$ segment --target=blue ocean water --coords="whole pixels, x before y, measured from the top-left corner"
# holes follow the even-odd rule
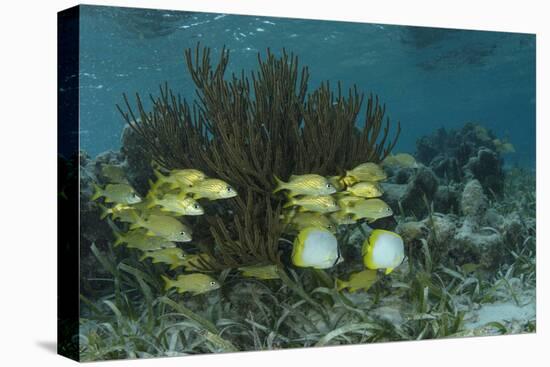
[[[279,54],[283,48],[298,54],[301,64],[310,67],[310,91],[327,79],[334,85],[340,80],[345,88],[356,84],[361,91],[377,94],[386,105],[389,119],[401,122],[403,131],[395,151],[414,152],[416,139],[441,127],[458,129],[466,122],[477,122],[494,131],[499,138],[506,138],[515,146],[516,152],[506,156],[506,164],[535,167],[535,36],[530,34],[459,30],[295,19],[89,6],[81,8],[80,72],[80,128],[81,148],[93,155],[120,147],[120,137],[124,123],[115,105],[123,102],[122,94],[157,94],[161,83],[168,82],[170,87],[188,99],[194,99],[194,87],[184,61],[184,49],[196,46],[197,42],[212,48],[215,55],[225,45],[231,52],[229,71],[254,70],[257,66],[257,53],[265,55],[267,47]]]

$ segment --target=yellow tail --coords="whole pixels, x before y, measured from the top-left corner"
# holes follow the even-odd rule
[[[94,193],[91,198],[92,201],[94,201],[101,197],[103,192],[103,191],[100,186],[96,185],[98,184],[93,183]]]
[[[165,291],[171,288],[172,288],[173,281],[169,278],[164,275],[161,275],[162,279],[165,281],[165,285],[164,289]]]
[[[115,237],[115,242],[112,244],[116,247],[123,243],[124,241],[124,239],[122,235],[119,231],[113,230],[113,233]]]
[[[289,199],[283,206],[283,208],[287,208],[291,207],[295,205],[296,201],[295,199],[289,198]]]
[[[151,191],[155,191],[164,183],[167,178],[166,176],[165,176],[159,171],[155,169],[154,168],[153,172],[157,180],[155,181],[157,182],[152,183],[151,188],[150,186]]]
[[[274,177],[276,183],[276,187],[273,191],[272,193],[275,193],[284,189],[285,189],[285,182],[281,181],[275,174]]]
[[[129,229],[134,229],[141,228],[142,226],[142,221],[141,217],[137,214],[135,212],[131,211],[130,214],[131,217],[134,222],[130,224]]]
[[[102,220],[104,219],[111,213],[108,208],[100,204],[98,204],[102,212],[101,211],[100,218]]]
[[[153,191],[151,191],[147,194],[146,199],[149,201],[146,207],[148,209],[152,208],[157,205],[157,199],[155,195],[154,196]]]
[[[346,288],[347,286],[347,282],[345,281],[339,280],[341,279],[336,279],[336,286],[338,291],[340,291]]]
[[[153,172],[157,179],[158,180],[162,180],[166,179],[166,176],[162,175],[163,174],[159,172],[161,171],[159,171],[155,169],[154,168]]]

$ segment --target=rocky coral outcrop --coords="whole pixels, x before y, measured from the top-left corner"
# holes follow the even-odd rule
[[[411,243],[427,237],[429,233],[429,229],[424,222],[420,221],[411,221],[399,223],[396,228],[396,232],[402,237],[405,243]]]
[[[415,176],[410,179],[407,185],[406,190],[401,200],[401,203],[403,208],[407,214],[411,213],[420,218],[424,217],[428,212],[428,208],[426,202],[432,202],[437,191],[438,185],[438,180],[432,170],[423,166],[422,168],[418,169]]]
[[[407,184],[399,184],[382,182],[381,186],[384,191],[383,199],[392,209],[394,213],[399,213],[400,211],[399,203],[402,201],[407,191]]]
[[[121,158],[124,160],[124,164],[127,168],[127,178],[134,189],[139,193],[143,195],[148,191],[149,187],[148,181],[154,177],[151,167],[151,157],[146,154],[140,147],[143,147],[145,143],[141,137],[128,125],[124,128],[121,139],[122,146],[121,149]]]
[[[452,130],[440,129],[430,135],[419,138],[416,145],[416,159],[420,162],[431,168],[438,177],[446,181],[459,183],[474,178],[480,182],[486,193],[501,194],[504,175],[503,170],[503,162],[500,155],[499,141],[491,131],[478,124],[467,122],[461,130]]]
[[[439,213],[435,213],[422,221],[427,227],[432,227],[432,231],[429,238],[430,242],[434,242],[438,243],[441,248],[445,251],[448,249],[449,244],[453,239],[456,234],[457,229],[460,220],[458,216],[452,215],[447,215]]]
[[[487,198],[479,181],[475,179],[473,179],[466,184],[462,193],[460,202],[461,210],[463,215],[469,218],[479,218],[484,215],[488,205]]]
[[[504,175],[502,167],[502,161],[500,157],[496,152],[486,148],[480,148],[478,151],[476,156],[470,157],[467,163],[463,167],[464,172],[466,177],[473,177],[480,181],[481,185],[494,193],[501,193],[502,191],[504,180]]]
[[[458,213],[459,211],[461,191],[459,185],[455,183],[450,183],[452,184],[438,186],[437,190],[435,194],[433,202],[434,206],[434,211],[438,212],[447,213]]]
[[[467,263],[478,263],[487,268],[497,265],[502,256],[503,238],[500,232],[489,227],[484,227],[480,228],[475,220],[471,218],[466,218],[449,244],[449,254],[455,264],[461,265]]]

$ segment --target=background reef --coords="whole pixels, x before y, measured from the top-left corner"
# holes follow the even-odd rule
[[[108,151],[93,159],[80,152],[81,202],[81,357],[86,360],[162,356],[231,351],[272,349],[371,342],[527,332],[535,331],[535,174],[518,168],[504,169],[502,154],[512,151],[505,141],[479,123],[467,123],[458,130],[441,129],[418,139],[414,167],[388,168],[383,197],[396,215],[369,224],[362,223],[346,228],[340,244],[346,261],[326,273],[290,267],[280,238],[286,238],[280,217],[284,197],[271,193],[275,185],[273,174],[286,179],[292,174],[313,173],[335,176],[365,161],[381,162],[392,151],[400,133],[399,124],[391,124],[377,96],[367,97],[363,128],[355,128],[364,98],[354,87],[344,93],[339,85],[333,90],[327,82],[308,93],[308,67],[299,67],[297,56],[283,52],[279,58],[269,51],[265,59],[259,58],[257,72],[225,75],[230,56],[225,49],[213,66],[209,48],[186,51],[186,63],[198,90],[197,101],[188,102],[163,85],[158,96],[151,96],[152,108],[147,111],[138,95],[134,108],[128,97],[119,108],[126,122],[120,151]],[[206,218],[192,223],[197,236],[202,239],[200,249],[213,257],[203,264],[205,270],[215,271],[223,287],[218,291],[198,296],[167,296],[159,276],[167,271],[166,265],[140,261],[135,252],[123,247],[113,248],[112,229],[107,221],[100,220],[100,207],[91,200],[93,183],[105,184],[100,165],[107,163],[122,166],[131,185],[143,196],[148,192],[152,159],[167,169],[194,167],[234,184],[240,196],[208,205]],[[407,258],[391,275],[381,278],[370,290],[353,293],[336,291],[332,279],[360,269],[350,259],[356,258],[369,227],[394,230],[404,238]],[[245,279],[232,271],[237,266],[273,263],[286,267],[289,281]]]

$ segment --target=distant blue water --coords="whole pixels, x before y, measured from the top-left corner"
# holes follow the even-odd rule
[[[278,54],[283,48],[299,55],[300,63],[310,67],[310,91],[324,80],[330,80],[334,86],[339,79],[346,88],[356,83],[360,91],[377,93],[386,104],[388,116],[394,121],[400,120],[403,130],[396,151],[414,152],[416,139],[440,127],[457,128],[470,121],[478,122],[495,131],[498,137],[507,137],[517,150],[506,157],[507,163],[534,166],[535,156],[535,35],[439,29],[356,23],[303,20],[293,19],[84,6],[81,12],[80,117],[81,147],[93,155],[119,147],[123,121],[114,104],[122,103],[122,93],[147,95],[158,92],[159,84],[168,81],[171,88],[190,99],[194,98],[194,88],[184,63],[183,50],[198,43],[212,47],[216,55],[224,44],[231,52],[229,72],[256,69],[258,52],[264,54],[268,47]]]

